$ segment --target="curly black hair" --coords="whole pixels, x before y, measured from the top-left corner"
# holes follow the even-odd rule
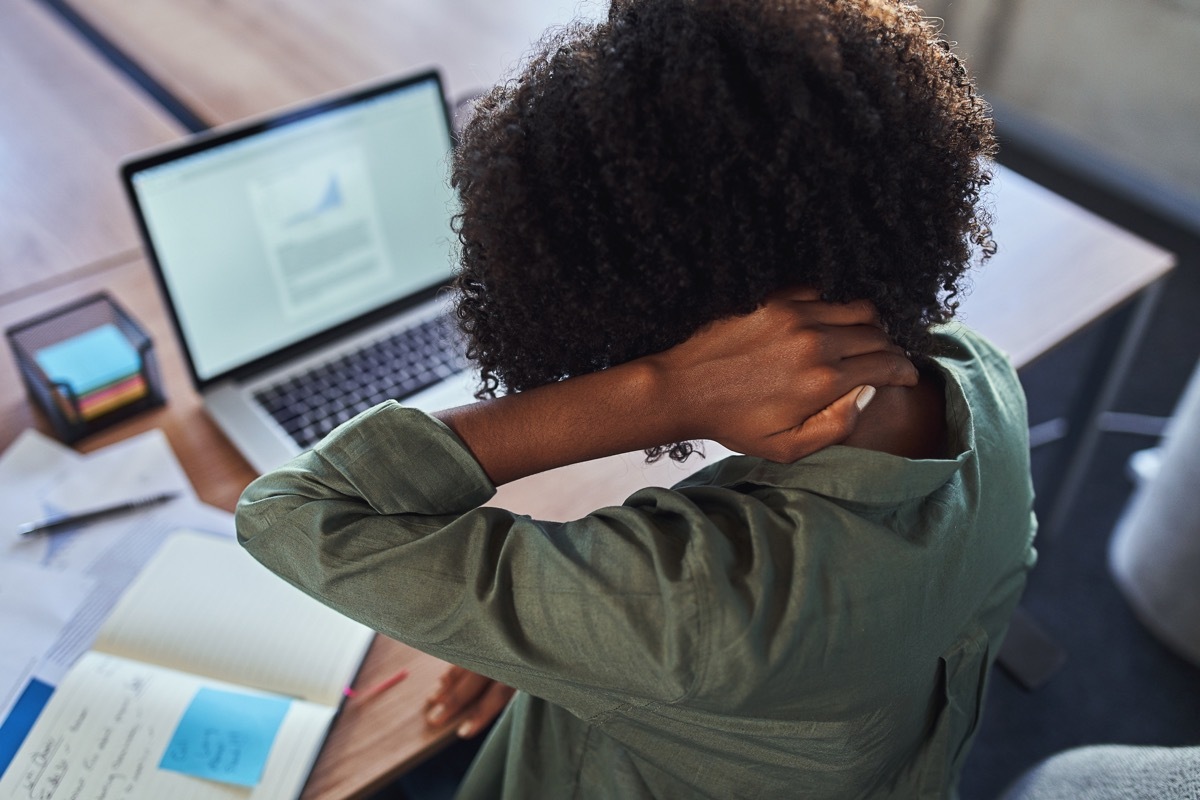
[[[886,0],[614,0],[606,21],[551,31],[517,76],[481,97],[454,153],[452,180],[462,203],[454,224],[461,244],[457,315],[483,379],[480,398],[598,370],[673,346],[715,319],[752,312],[775,290],[798,285],[818,288],[830,302],[865,298],[875,304],[889,336],[916,357],[930,352],[930,325],[950,318],[965,268],[992,250],[986,213],[976,208],[995,147],[992,120],[961,60],[917,7]]]

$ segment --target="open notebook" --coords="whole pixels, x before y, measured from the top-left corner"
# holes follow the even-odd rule
[[[59,685],[0,782],[0,798],[95,797],[188,800],[270,800],[298,797],[337,710],[344,690],[355,675],[373,635],[371,630],[326,608],[267,571],[232,541],[181,531],[170,538],[122,598],[88,652]]]

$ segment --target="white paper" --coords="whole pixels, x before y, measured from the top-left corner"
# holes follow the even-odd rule
[[[71,618],[61,625],[53,642],[44,648],[31,676],[56,686],[68,670],[91,645],[99,628],[121,595],[172,530],[187,528],[232,537],[234,530],[232,514],[199,502],[164,434],[156,429],[84,456],[35,431],[27,429],[0,458],[0,561],[42,568],[58,583],[75,584],[86,595]],[[77,530],[21,537],[16,534],[17,525],[57,513],[84,510],[165,491],[177,491],[180,496],[172,501],[92,523]],[[0,699],[22,688],[8,682],[0,671]]]
[[[94,588],[94,581],[85,577],[48,571],[36,566],[15,562],[0,561],[0,641],[4,642],[0,654],[0,720],[6,716],[40,665],[43,657],[60,637],[64,629],[79,612],[85,600]]]
[[[61,477],[43,496],[43,502],[60,512],[77,512],[162,493],[175,492],[194,498],[195,494],[162,431],[155,429],[95,452],[85,457],[71,469],[64,472]]]
[[[0,480],[12,471],[23,475],[16,492],[5,484],[0,493],[0,508],[4,508],[4,524],[9,526],[7,558],[26,560],[54,570],[71,570],[92,575],[103,582],[125,586],[156,548],[138,523],[150,523],[155,517],[179,520],[168,528],[184,526],[208,529],[213,520],[207,517],[199,527],[187,518],[196,508],[195,494],[161,430],[153,430],[85,456],[52,442],[26,443],[26,433],[0,461]],[[80,529],[18,538],[14,531],[18,524],[57,514],[85,511],[163,492],[178,492],[178,499],[136,512],[93,522]],[[232,535],[232,523],[216,532]],[[50,457],[51,447],[57,448],[57,457]]]
[[[157,429],[84,456],[33,431],[26,431],[0,459],[0,524],[8,527],[8,535],[0,535],[0,557],[34,563],[52,569],[78,572],[124,585],[157,548],[137,541],[148,537],[142,528],[185,527],[233,536],[232,515],[200,504],[165,436]],[[100,520],[75,531],[20,537],[15,534],[16,525],[56,514],[83,511],[164,492],[177,492],[178,499],[136,512]]]
[[[373,638],[373,631],[324,605],[266,570],[237,544],[201,534],[182,531],[174,533],[110,615],[95,641],[94,649],[134,660],[337,707],[345,687],[351,682]]]
[[[93,581],[93,588],[77,613],[64,628],[53,646],[47,650],[36,677],[55,686],[66,671],[91,645],[102,624],[128,586],[158,549],[170,533],[182,527],[216,533],[209,524],[223,518],[231,530],[233,516],[186,498],[161,505],[156,509],[105,521],[75,534],[55,534],[47,538],[75,537],[61,547],[51,547],[47,552],[46,570]]]
[[[33,429],[26,429],[0,458],[0,520],[0,542],[14,540],[16,525],[46,516],[47,512],[41,499],[57,476],[81,462],[83,458],[79,454]]]

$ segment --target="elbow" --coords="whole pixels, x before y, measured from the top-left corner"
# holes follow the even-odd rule
[[[317,539],[323,533],[337,530],[346,525],[348,520],[371,514],[371,508],[364,500],[353,493],[353,488],[335,472],[313,468],[321,466],[311,452],[300,456],[292,462],[251,482],[241,494],[235,510],[235,525],[238,541],[253,553],[286,546],[298,531],[303,539]]]
[[[253,482],[243,491],[236,505],[234,516],[236,534],[239,543],[244,546],[256,539],[260,534],[269,528],[265,521],[265,505],[271,504],[271,499],[254,490],[261,478]]]
[[[269,532],[278,520],[290,513],[303,499],[280,488],[277,480],[271,481],[271,474],[258,478],[247,486],[240,496],[235,511],[235,527],[238,541],[242,546],[246,546]]]

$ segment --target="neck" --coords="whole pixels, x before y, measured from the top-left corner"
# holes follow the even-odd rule
[[[922,370],[919,383],[912,387],[880,387],[875,398],[863,412],[854,433],[842,444],[854,447],[875,450],[912,459],[945,458],[948,450],[943,379],[933,370]]]

